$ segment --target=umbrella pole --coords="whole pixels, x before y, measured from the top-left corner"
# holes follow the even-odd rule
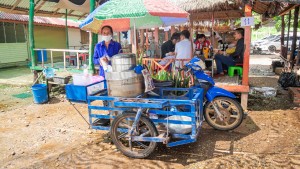
[[[136,26],[135,19],[133,19],[134,25],[134,37],[133,35],[134,39],[134,49],[133,53],[135,53],[138,58],[138,54],[137,56],[138,53],[137,52],[137,41],[136,37],[137,39],[136,34]]]

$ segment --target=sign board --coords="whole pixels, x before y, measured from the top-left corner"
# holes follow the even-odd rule
[[[241,25],[242,27],[249,26],[254,26],[255,25],[254,21],[254,17],[242,17],[241,20]]]

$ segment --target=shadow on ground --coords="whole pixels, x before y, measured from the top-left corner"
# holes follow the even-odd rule
[[[24,66],[25,67],[18,67],[4,68],[0,68],[0,79],[9,79],[17,77],[21,77],[25,75],[29,75],[31,74],[31,70],[29,68]]]
[[[220,156],[232,155],[235,148],[235,141],[239,140],[247,136],[260,130],[250,117],[247,117],[238,129],[230,132],[214,130],[205,123],[204,127],[199,136],[198,141],[194,143],[171,148],[168,148],[164,145],[160,144],[151,156],[147,159],[133,159],[125,156],[114,148],[114,146],[103,142],[99,137],[94,140],[93,143],[88,144],[61,154],[57,157],[53,157],[33,165],[29,168],[49,167],[50,168],[54,167],[65,168],[132,168],[178,168],[201,161]]]

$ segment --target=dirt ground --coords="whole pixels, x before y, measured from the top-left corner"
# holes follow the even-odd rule
[[[300,109],[295,108],[289,99],[288,92],[280,90],[276,98],[266,98],[255,95],[249,97],[249,114],[239,128],[229,132],[216,131],[205,123],[196,143],[170,148],[160,145],[149,159],[131,159],[124,156],[112,145],[103,141],[103,135],[107,132],[90,130],[87,124],[78,113],[77,110],[82,113],[84,117],[88,119],[87,105],[79,103],[72,104],[60,96],[51,99],[49,103],[41,105],[33,104],[32,97],[22,99],[12,96],[16,94],[27,93],[31,90],[27,87],[20,87],[4,85],[0,85],[0,152],[0,168],[124,168],[205,168],[209,169],[222,168],[300,168]],[[250,85],[258,87],[274,85],[277,80],[275,75],[274,77],[250,78]]]

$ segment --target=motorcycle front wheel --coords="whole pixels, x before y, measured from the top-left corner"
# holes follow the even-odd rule
[[[206,103],[204,110],[204,116],[207,123],[214,128],[218,130],[222,130],[224,131],[228,130],[232,130],[238,127],[242,122],[244,117],[244,113],[242,108],[240,104],[237,101],[227,97],[217,97],[211,102]],[[221,117],[218,115],[213,106],[213,102],[214,102],[216,107],[219,111],[221,115]]]

